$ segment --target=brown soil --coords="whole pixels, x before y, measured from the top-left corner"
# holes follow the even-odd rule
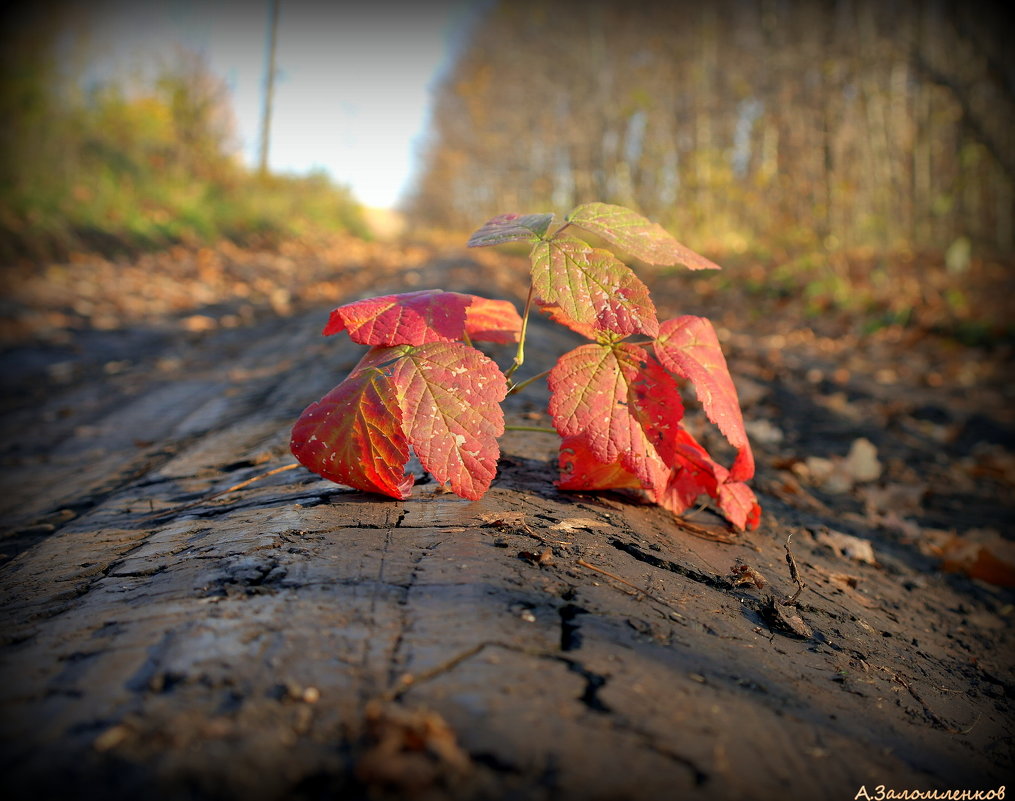
[[[517,261],[490,256],[426,258],[404,252],[382,264],[370,252],[342,262],[305,254],[261,266],[290,280],[285,298],[268,283],[217,305],[151,298],[107,284],[90,306],[74,308],[72,295],[22,297],[1,364],[4,372],[0,689],[0,774],[7,798],[304,799],[344,798],[501,799],[853,799],[860,790],[992,789],[1012,779],[1012,589],[1006,588],[1015,474],[1005,352],[964,347],[927,333],[890,327],[863,337],[848,319],[806,319],[792,303],[702,292],[699,279],[649,281],[661,313],[708,313],[721,330],[755,442],[763,526],[746,536],[733,534],[706,508],[680,519],[628,496],[563,493],[553,488],[555,437],[514,431],[503,437],[501,472],[482,502],[463,501],[420,476],[415,496],[403,503],[349,491],[299,468],[180,512],[173,509],[288,462],[288,428],[305,405],[325,393],[355,362],[361,349],[339,338],[321,339],[326,283],[339,298],[434,286],[518,299]],[[535,323],[523,375],[543,370],[578,339],[542,321]],[[547,425],[545,384],[509,401],[510,422]],[[258,268],[232,253],[204,274],[255,287]],[[876,446],[880,472],[864,480],[844,458],[859,437]],[[178,254],[163,263],[167,288],[201,278],[197,256]],[[797,591],[785,557],[789,545],[805,587],[795,606],[781,603]],[[510,351],[493,347],[491,354],[506,365]]]

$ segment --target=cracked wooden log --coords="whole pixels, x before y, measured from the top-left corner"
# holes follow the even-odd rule
[[[287,462],[288,427],[305,404],[323,394],[358,357],[355,345],[319,344],[315,328],[301,319],[272,321],[250,331],[161,343],[175,361],[110,379],[85,377],[56,397],[5,414],[5,438],[19,447],[23,462],[6,476],[0,684],[3,784],[18,797],[248,799],[366,797],[606,799],[852,797],[861,786],[992,788],[1002,780],[1012,687],[997,688],[983,675],[1006,634],[990,628],[979,604],[940,582],[929,605],[902,586],[918,569],[897,559],[888,570],[861,564],[862,593],[804,592],[796,608],[814,633],[796,640],[766,626],[761,592],[727,578],[738,556],[762,572],[785,597],[794,587],[785,570],[783,543],[790,529],[802,571],[836,570],[836,555],[820,547],[805,529],[818,518],[766,497],[763,529],[733,544],[690,536],[668,513],[621,497],[566,494],[552,488],[555,440],[517,431],[505,436],[500,474],[486,498],[470,503],[423,482],[407,502],[390,501],[339,487],[299,469],[162,519],[150,517]],[[568,335],[540,329],[526,363],[541,371]],[[521,421],[546,407],[539,395],[512,399],[508,414]],[[41,434],[28,428],[40,415],[51,422]]]

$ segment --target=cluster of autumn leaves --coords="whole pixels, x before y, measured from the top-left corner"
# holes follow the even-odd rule
[[[593,341],[564,354],[548,374],[552,423],[561,436],[558,486],[568,490],[641,489],[656,503],[679,514],[707,493],[731,524],[741,529],[757,527],[761,510],[747,482],[754,474],[754,461],[743,424],[736,391],[711,323],[706,318],[685,315],[659,323],[646,286],[611,251],[593,247],[568,232],[577,227],[650,264],[683,264],[691,269],[718,268],[640,215],[619,206],[593,202],[577,207],[557,228],[552,214],[502,215],[492,219],[470,237],[470,247],[532,241],[532,300],[553,319]],[[504,423],[500,403],[509,391],[509,379],[492,360],[470,344],[477,341],[517,343],[524,323],[511,303],[440,290],[425,290],[357,301],[334,309],[323,334],[342,332],[370,349],[344,381],[304,411],[293,428],[291,447],[296,458],[309,469],[337,483],[402,499],[409,496],[414,479],[404,471],[412,450],[428,473],[464,498],[479,499],[494,478]],[[680,386],[690,381],[707,415],[738,452],[730,469],[716,462],[680,423],[684,410]]]

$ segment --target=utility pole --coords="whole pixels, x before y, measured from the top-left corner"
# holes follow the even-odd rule
[[[271,121],[276,71],[276,54],[277,34],[280,0],[268,0],[269,8],[269,21],[267,35],[267,62],[264,80],[264,98],[262,112],[259,161],[259,175],[264,176],[268,171],[268,163]]]

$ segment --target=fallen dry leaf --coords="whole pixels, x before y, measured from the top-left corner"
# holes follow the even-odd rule
[[[777,481],[761,479],[762,489],[794,507],[818,512],[822,514],[831,514],[829,507],[815,497],[803,487],[795,475],[788,470],[779,470]],[[801,464],[795,461],[794,465]]]
[[[941,557],[945,544],[952,540],[956,535],[955,530],[949,530],[933,528],[921,528],[919,537],[913,541],[919,552],[926,556],[937,558]]]
[[[420,708],[408,708],[371,702],[365,710],[365,748],[356,763],[355,772],[360,781],[372,788],[416,794],[439,783],[459,777],[468,772],[471,764],[468,756],[461,748],[453,731],[444,719],[434,711]]]
[[[210,331],[216,329],[218,325],[216,320],[206,315],[195,314],[187,317],[181,321],[181,326],[184,330],[197,333]]]
[[[917,540],[921,537],[922,529],[917,523],[900,515],[894,511],[890,511],[885,514],[874,517],[868,517],[868,522],[878,526],[883,530],[897,534],[906,542],[912,542]]]
[[[478,515],[477,519],[481,522],[483,526],[498,527],[521,526],[525,526],[525,514],[521,512],[489,512]]]
[[[839,556],[864,564],[876,565],[877,561],[870,541],[832,530],[815,532],[814,537],[817,542],[830,548]]]
[[[802,619],[795,607],[785,606],[770,595],[761,609],[762,616],[771,629],[783,635],[801,639],[810,639],[813,635],[813,631]]]
[[[825,577],[830,584],[841,591],[847,596],[866,608],[874,608],[880,605],[878,601],[871,598],[858,590],[861,579],[857,576],[834,571],[826,571],[816,564],[812,569]]]
[[[1015,543],[1003,538],[999,532],[991,529],[975,529],[952,537],[939,548],[942,561],[941,568],[946,572],[961,572],[972,578],[979,579],[1002,587],[1015,587]]]
[[[848,492],[853,486],[854,480],[845,467],[844,462],[840,457],[829,458],[813,456],[808,456],[804,461],[794,466],[795,471],[810,483],[830,493],[839,494]]]
[[[884,486],[868,486],[859,491],[864,501],[865,512],[870,517],[887,514],[893,512],[899,515],[910,514],[916,514],[922,511],[923,500],[927,492],[927,485],[923,483],[911,484],[891,483]]]
[[[752,584],[759,589],[763,589],[767,583],[765,578],[761,573],[744,562],[738,557],[730,569],[729,577],[734,586],[742,586]]]
[[[809,456],[802,462],[795,463],[792,468],[801,478],[829,493],[838,494],[849,492],[856,484],[872,482],[881,476],[882,466],[877,457],[877,448],[866,438],[857,438],[852,444],[846,458],[835,455],[828,457]]]
[[[538,554],[528,551],[522,551],[518,553],[518,558],[538,566],[547,565],[553,563],[552,551],[549,549],[545,549]]]
[[[986,478],[995,480],[1010,486],[1015,486],[1015,454],[996,443],[981,443],[974,448],[971,458],[964,461],[963,465],[970,476],[976,479]]]
[[[551,526],[551,530],[556,530],[571,533],[578,530],[599,529],[609,528],[609,525],[601,521],[588,518],[568,518],[560,521]]]

